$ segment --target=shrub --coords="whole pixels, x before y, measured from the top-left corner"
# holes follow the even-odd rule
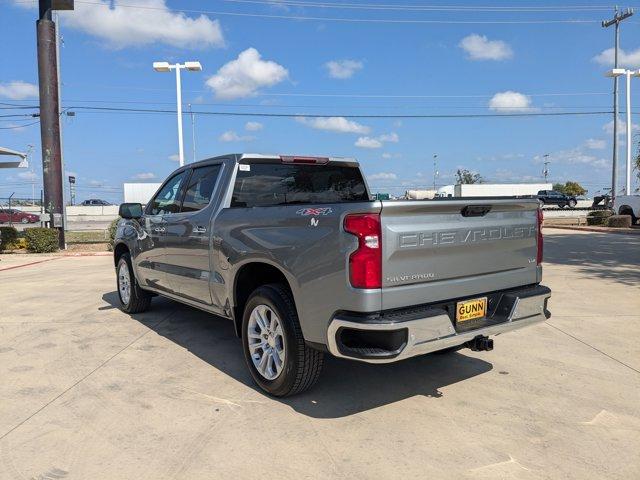
[[[587,225],[606,225],[608,219],[613,213],[609,210],[597,210],[589,213],[587,217]]]
[[[115,236],[117,231],[117,227],[120,220],[120,218],[116,218],[118,219],[113,220],[110,225],[108,229],[109,238],[108,247],[109,251],[113,251]]]
[[[608,217],[606,225],[613,228],[631,228],[631,215],[613,215]]]
[[[59,247],[59,243],[58,230],[54,229],[42,228],[39,227],[35,228],[30,228],[25,230],[25,236],[27,249],[31,252],[36,253],[47,253],[56,252]]]
[[[16,228],[12,227],[0,227],[0,251],[5,250],[13,249],[18,239],[18,232]]]

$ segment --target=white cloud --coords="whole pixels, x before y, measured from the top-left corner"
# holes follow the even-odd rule
[[[360,148],[375,149],[380,148],[384,145],[380,140],[366,136],[364,137],[359,137],[355,143],[355,146]]]
[[[238,135],[235,131],[226,131],[219,136],[218,140],[222,142],[238,142],[251,141],[255,139],[254,137],[250,136],[242,136]]]
[[[489,103],[489,109],[500,112],[507,112],[528,111],[532,110],[530,97],[518,92],[512,91],[498,92],[492,97]]]
[[[343,117],[297,117],[296,121],[315,129],[343,133],[349,133],[366,134],[370,132],[370,127],[358,123],[347,119]]]
[[[142,180],[148,180],[156,178],[156,176],[154,173],[148,172],[144,172],[146,173],[139,173],[137,174],[132,177],[133,179]]]
[[[363,68],[363,62],[354,60],[344,59],[346,60],[330,61],[324,65],[328,72],[330,77],[337,79],[347,79],[352,77],[355,73]]]
[[[467,53],[469,59],[474,60],[491,60],[498,61],[512,58],[513,52],[509,45],[505,42],[500,40],[489,40],[486,36],[475,34],[470,34],[462,39],[458,45]]]
[[[381,172],[369,176],[367,177],[370,181],[383,180],[395,180],[399,177],[394,173],[388,172]]]
[[[592,154],[584,151],[583,146],[551,153],[549,157],[552,167],[557,164],[576,165],[584,165],[602,169],[606,168],[610,166],[610,161]],[[539,164],[545,161],[545,157],[541,155],[538,155],[533,158],[534,162]]]
[[[179,162],[179,154],[176,153],[168,156],[168,160],[176,162]]]
[[[390,132],[392,133],[380,135],[378,138],[380,141],[385,142],[398,143],[399,141],[399,136],[394,132]]]
[[[400,158],[403,156],[399,153],[392,153],[384,152],[386,153],[382,153],[381,157],[384,159],[389,159]]]
[[[245,124],[245,130],[250,131],[259,131],[263,129],[263,124],[258,122],[252,121],[250,121]]]
[[[217,98],[230,100],[255,95],[260,88],[273,86],[287,79],[289,74],[287,69],[275,62],[262,60],[260,53],[254,48],[249,48],[239,54],[238,58],[227,63],[220,68],[216,74],[212,76],[206,81],[206,85],[214,91]]]
[[[17,174],[17,177],[21,179],[33,181],[34,180],[38,177],[37,176],[34,172],[27,171],[29,172],[21,172]]]
[[[370,136],[359,137],[355,143],[356,147],[372,149],[380,148],[387,142],[395,143],[399,142],[399,136],[394,132],[387,134],[383,134],[377,137],[368,137]]]
[[[128,2],[120,0],[96,0],[90,3],[75,3],[75,11],[69,12],[60,11],[60,16],[65,26],[81,31],[105,41],[106,45],[117,49],[155,44],[164,44],[181,48],[223,47],[225,42],[219,22],[204,15],[192,18],[181,12],[172,11],[166,4],[166,0],[137,0],[135,5],[143,8],[127,8]],[[29,8],[34,5],[16,3],[16,5]]]
[[[623,136],[626,131],[626,122],[620,118],[618,121],[617,130],[618,136]],[[614,135],[613,134],[614,123],[612,119],[611,121],[607,123],[602,127],[605,132],[610,135]],[[640,126],[638,124],[632,123],[632,131],[636,131],[640,130]]]
[[[588,149],[595,150],[600,150],[605,148],[606,146],[606,141],[601,139],[594,139],[590,138],[585,141],[585,145]]]
[[[31,98],[37,98],[39,94],[38,86],[30,83],[18,80],[17,80],[6,83],[0,83],[0,97],[7,98],[13,100],[21,100]]]
[[[619,49],[619,55],[618,59],[620,68],[636,68],[640,67],[640,48],[630,51],[624,51],[623,49]],[[608,66],[614,66],[614,48],[610,48],[603,51],[599,54],[593,57],[593,61],[601,65]]]

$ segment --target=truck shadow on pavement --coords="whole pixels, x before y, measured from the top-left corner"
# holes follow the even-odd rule
[[[433,354],[409,359],[395,364],[373,365],[339,359],[326,354],[324,367],[319,382],[309,391],[297,396],[276,400],[288,405],[299,413],[316,418],[336,418],[348,416],[406,399],[417,395],[438,398],[442,396],[442,388],[493,370],[493,366],[486,361],[457,352],[440,355]],[[232,323],[228,320],[157,296],[153,301],[149,312],[130,316],[167,339],[184,348],[218,370],[262,394],[267,395],[255,385],[245,364],[240,340],[236,337]],[[105,293],[102,298],[108,305],[117,306],[117,292]]]
[[[615,281],[629,286],[640,285],[640,240],[640,235],[630,234],[602,233],[591,232],[581,235],[556,233],[544,236],[544,263],[551,265],[566,265],[575,267],[579,272],[591,278],[597,278]]]

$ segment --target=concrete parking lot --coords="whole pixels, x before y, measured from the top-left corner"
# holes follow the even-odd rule
[[[155,299],[150,312],[131,317],[117,310],[114,274],[110,257],[2,257],[0,275],[0,479],[18,479],[313,478],[640,479],[640,236],[547,230],[545,248],[545,283],[553,289],[550,321],[496,338],[494,352],[430,355],[380,367],[328,358],[321,380],[311,392],[281,401],[264,395],[252,383],[230,322],[167,300]],[[36,258],[47,260],[26,266]]]

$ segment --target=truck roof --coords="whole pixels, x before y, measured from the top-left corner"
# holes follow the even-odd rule
[[[192,166],[206,163],[212,160],[225,159],[233,158],[238,164],[248,160],[267,162],[268,161],[279,161],[285,158],[294,159],[298,158],[303,159],[315,159],[324,160],[330,163],[340,163],[355,166],[360,166],[356,159],[349,157],[335,157],[302,155],[280,154],[248,153],[232,153],[208,158],[192,163],[185,165],[186,166]]]

